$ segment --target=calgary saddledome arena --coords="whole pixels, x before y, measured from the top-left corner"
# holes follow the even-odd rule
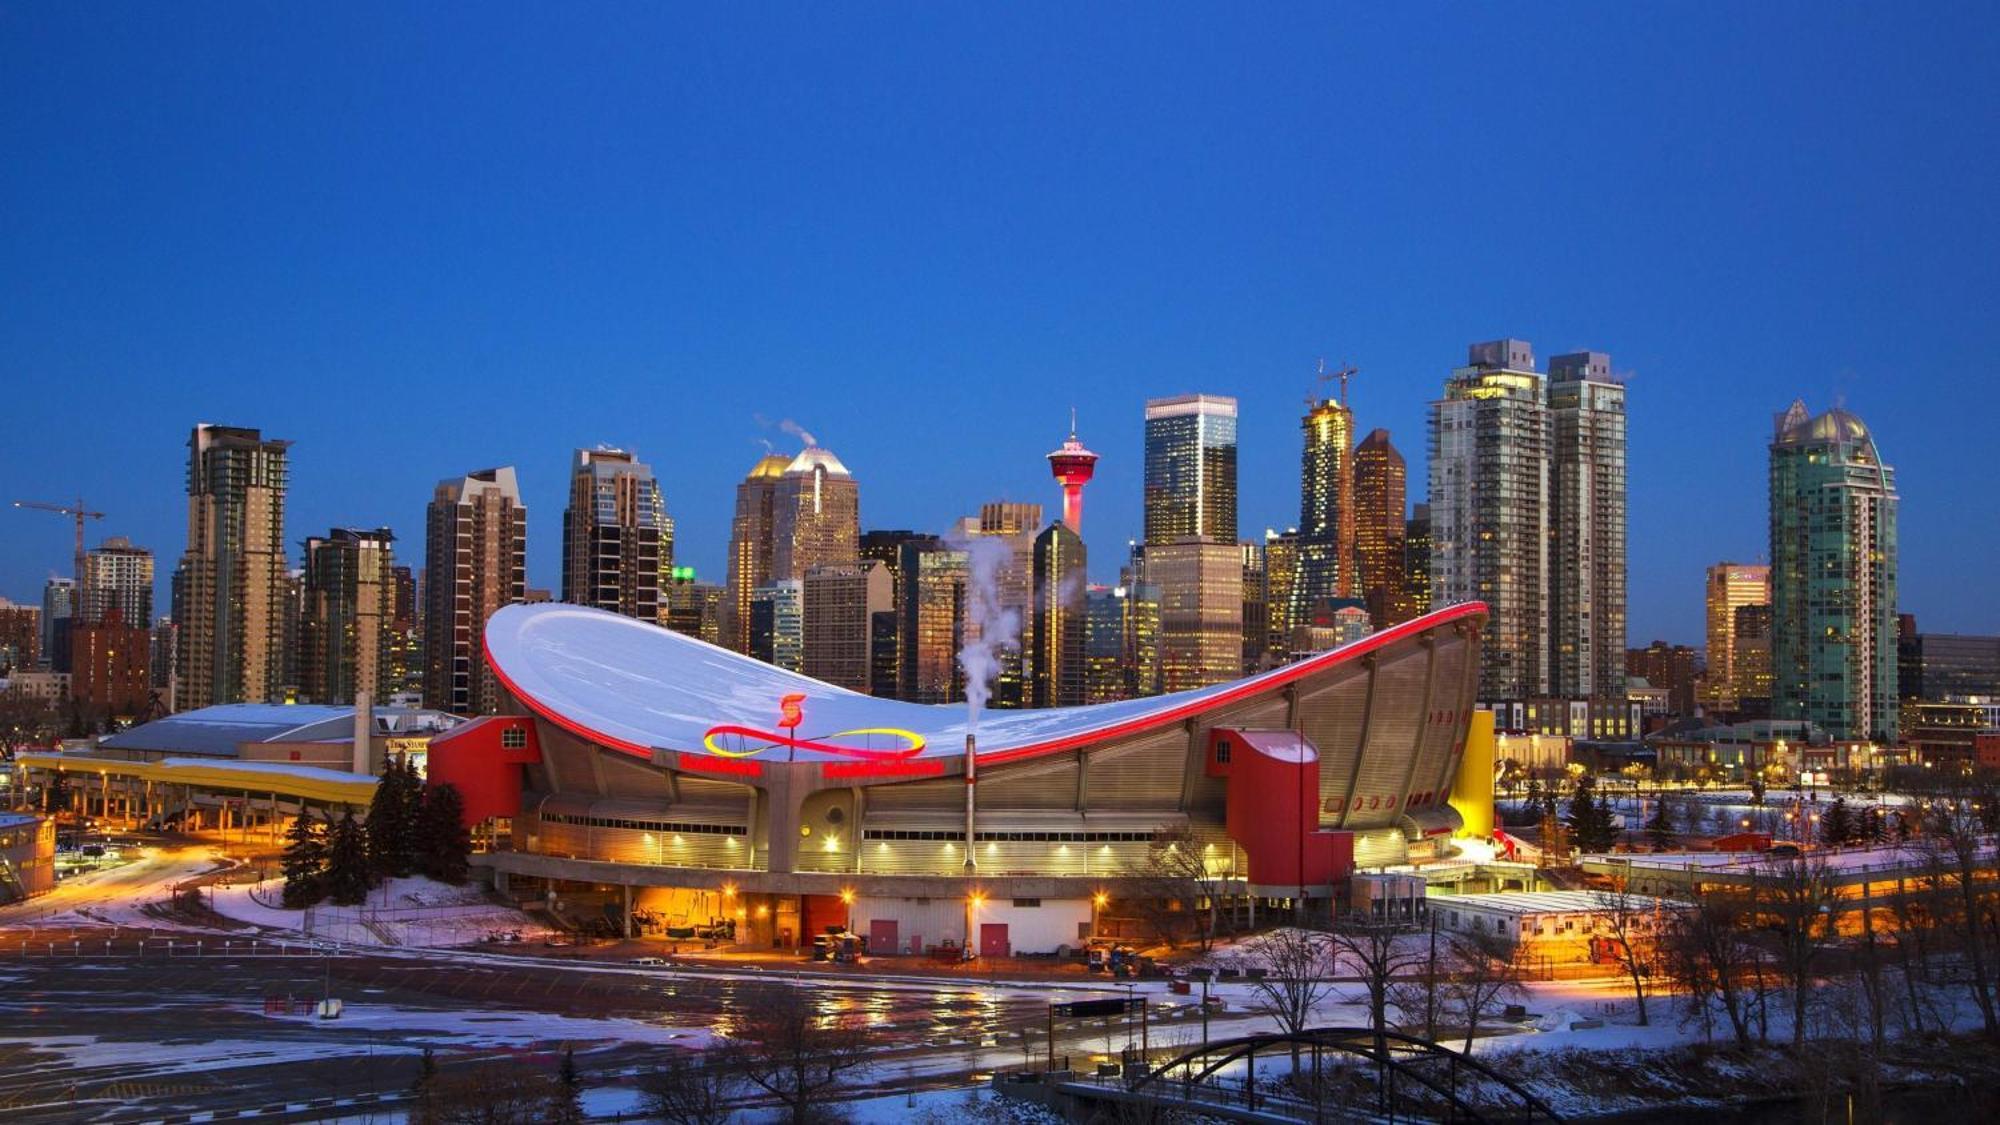
[[[560,604],[511,605],[491,617],[485,654],[506,698],[505,713],[470,721],[430,742],[429,778],[458,786],[500,886],[576,902],[591,897],[690,925],[733,920],[739,944],[793,946],[832,926],[848,925],[878,954],[919,952],[951,940],[993,956],[1074,947],[1135,896],[1160,893],[1153,844],[1164,833],[1200,849],[1207,882],[1231,909],[1289,909],[1293,902],[1340,896],[1353,869],[1441,855],[1461,818],[1446,802],[1466,748],[1486,608],[1476,603],[1450,607],[1252,678],[1190,692],[1081,707],[983,712],[972,731],[964,705],[920,705],[856,694],[622,615]]]

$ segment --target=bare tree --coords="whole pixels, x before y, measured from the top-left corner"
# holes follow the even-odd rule
[[[660,1067],[641,1076],[639,1082],[646,1114],[669,1125],[726,1125],[733,1115],[732,1103],[743,1093],[746,1083],[737,1067],[734,1047],[724,1046],[700,1053],[678,1052],[667,1057]]]
[[[1857,953],[1860,971],[1860,981],[1866,1002],[1869,1023],[1871,1060],[1878,1059],[1886,1041],[1886,986],[1882,970],[1886,953],[1877,940],[1873,905],[1865,894],[1860,913],[1863,932],[1863,942]]]
[[[1662,908],[1659,900],[1631,893],[1621,882],[1615,889],[1595,893],[1599,925],[1605,935],[1600,946],[1622,970],[1632,984],[1640,1026],[1649,1026],[1648,983],[1655,962],[1657,925]]]
[[[1453,970],[1446,984],[1445,995],[1465,1027],[1465,1050],[1470,1053],[1482,1017],[1495,1003],[1519,991],[1521,976],[1516,954],[1518,947],[1492,934],[1463,934],[1453,936],[1449,944]]]
[[[418,1125],[546,1125],[558,1111],[558,1087],[545,1075],[514,1063],[464,1067],[439,1073],[423,1083],[410,1119]]]
[[[1896,958],[1903,989],[1903,1026],[1906,1031],[1919,1034],[1932,1030],[1942,1030],[1948,1023],[1935,994],[1931,961],[1936,937],[1937,900],[1950,896],[1940,880],[1942,862],[1932,853],[1927,857],[1925,875],[1894,900]]]
[[[60,730],[61,715],[50,700],[31,694],[20,688],[10,688],[0,692],[0,750],[10,757],[16,750],[26,747],[49,744]]]
[[[1382,1033],[1387,1030],[1386,1013],[1390,989],[1394,981],[1429,960],[1424,944],[1408,940],[1407,926],[1363,916],[1352,916],[1342,921],[1332,935],[1336,964],[1359,977],[1367,991],[1371,1029],[1377,1033],[1377,1050],[1383,1049]]]
[[[1795,1052],[1803,1048],[1807,1027],[1807,1011],[1814,983],[1814,971],[1832,932],[1831,909],[1835,896],[1827,865],[1823,858],[1802,856],[1777,863],[1771,870],[1768,893],[1763,904],[1763,913],[1778,940],[1778,965],[1792,994],[1792,1039]]]
[[[1931,866],[1942,874],[1941,886],[1951,889],[1950,916],[1955,923],[1963,958],[1969,972],[1971,988],[1988,1037],[2000,1035],[2000,1012],[1996,1012],[1994,951],[1988,943],[2000,934],[2000,909],[1996,909],[1996,892],[1993,880],[1987,877],[1993,864],[1994,845],[1985,835],[1978,802],[1968,792],[1956,791],[1944,799],[1933,803],[1925,818],[1926,841],[1933,860]]]
[[[1281,927],[1260,936],[1248,943],[1247,949],[1265,971],[1251,980],[1254,1010],[1275,1020],[1286,1034],[1296,1035],[1310,1028],[1314,1009],[1330,992],[1334,958],[1332,940],[1324,933],[1293,927]],[[1298,1071],[1299,1045],[1294,1041],[1291,1050],[1294,1075]]]
[[[1162,827],[1155,832],[1144,857],[1126,869],[1126,876],[1137,883],[1134,905],[1158,937],[1172,946],[1192,938],[1204,952],[1211,948],[1217,930],[1221,899],[1228,886],[1228,871],[1214,862],[1212,847],[1184,823]]]
[[[1396,1008],[1400,1017],[1399,1025],[1403,1031],[1434,1041],[1438,1039],[1441,1004],[1441,987],[1449,969],[1449,946],[1444,950],[1445,958],[1440,958],[1437,917],[1434,913],[1429,916],[1425,960],[1408,975],[1391,984],[1390,1001]]]
[[[864,1024],[833,1020],[818,1012],[813,996],[804,990],[783,988],[751,1007],[740,1032],[735,1057],[744,1079],[779,1100],[794,1124],[825,1119],[828,1096],[839,1086],[845,1073],[866,1063],[873,1039]]]
[[[1686,998],[1692,1014],[1701,1020],[1706,1034],[1712,1023],[1712,1005],[1719,1005],[1739,1046],[1751,1046],[1751,1001],[1745,983],[1752,961],[1760,956],[1748,933],[1750,897],[1734,889],[1697,889],[1693,906],[1673,912],[1660,935],[1660,961]]]

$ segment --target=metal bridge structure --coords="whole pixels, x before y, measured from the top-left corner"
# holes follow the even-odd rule
[[[1119,1119],[1177,1112],[1255,1123],[1423,1120],[1478,1123],[1559,1122],[1563,1118],[1537,1095],[1473,1056],[1420,1037],[1362,1027],[1321,1027],[1298,1032],[1251,1035],[1205,1044],[1134,1076],[1106,1085],[1075,1079],[1050,1083],[1053,1091],[1074,1102],[1116,1105]],[[1257,1059],[1273,1060],[1269,1072],[1293,1073],[1307,1080],[1284,1092],[1258,1088]]]

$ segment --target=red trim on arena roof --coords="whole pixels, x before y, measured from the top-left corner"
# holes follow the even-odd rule
[[[1328,668],[1359,659],[1388,646],[1440,627],[1487,615],[1485,603],[1471,602],[1448,607],[1369,635],[1361,640],[1240,681],[1229,689],[1102,728],[1091,729],[1042,742],[976,755],[980,765],[999,764],[1053,753],[1161,727],[1283,687]],[[651,762],[656,749],[676,752],[680,768],[754,776],[757,771],[717,769],[713,761],[690,751],[650,747],[599,732],[567,716],[525,692],[494,658],[483,633],[481,642],[488,667],[510,694],[537,715],[577,737]]]

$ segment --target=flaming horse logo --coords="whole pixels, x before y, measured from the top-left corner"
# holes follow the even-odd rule
[[[732,724],[717,725],[705,732],[704,746],[712,754],[726,758],[747,758],[779,746],[869,761],[890,762],[909,760],[922,752],[927,743],[921,734],[900,728],[862,728],[840,731],[820,739],[799,737],[797,732],[804,720],[805,693],[789,693],[779,699],[778,732],[763,731],[752,727]],[[890,750],[840,741],[858,739],[872,741],[875,736],[893,739],[902,744]],[[733,737],[744,744],[736,748],[727,747],[720,740]]]

